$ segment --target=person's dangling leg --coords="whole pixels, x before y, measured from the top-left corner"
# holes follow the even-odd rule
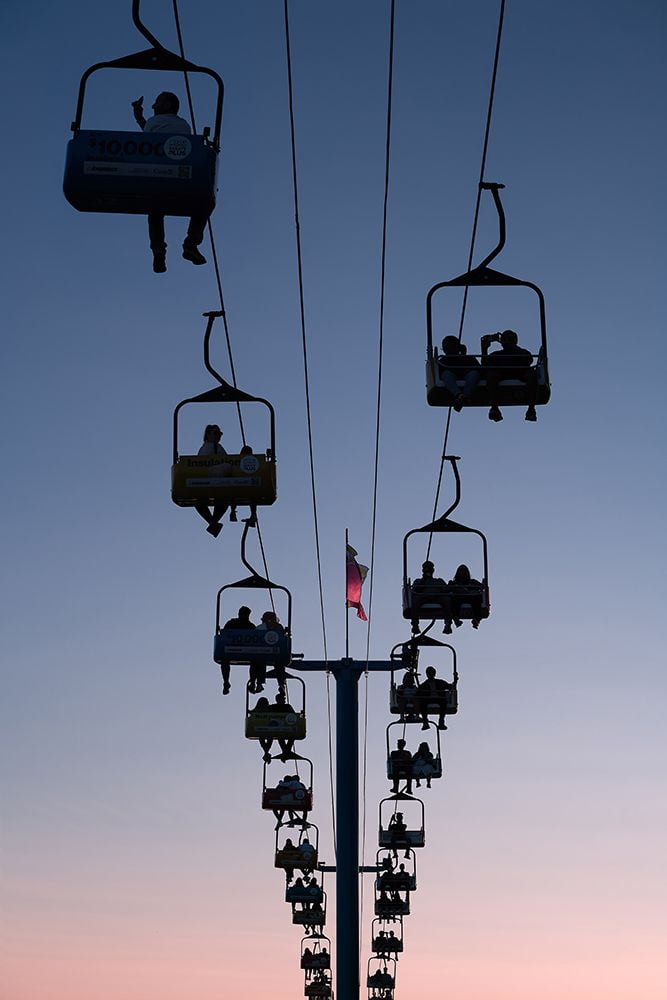
[[[148,226],[150,246],[153,254],[153,269],[155,273],[164,273],[166,270],[166,249],[164,219],[164,215],[154,214],[148,214]]]
[[[196,265],[202,265],[206,263],[206,259],[201,253],[198,248],[204,237],[204,232],[208,218],[207,216],[195,215],[190,220],[186,236],[183,245],[183,257]]]
[[[215,512],[217,508],[215,508],[212,514],[207,504],[195,504],[194,508],[201,517],[207,522],[208,526],[206,530],[215,537],[217,537],[222,529],[222,525],[217,517]],[[225,506],[223,513],[226,508]]]

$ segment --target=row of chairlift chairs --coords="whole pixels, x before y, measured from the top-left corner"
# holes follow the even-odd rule
[[[181,216],[210,213],[215,205],[224,87],[222,79],[214,70],[191,63],[166,49],[140,21],[138,0],[133,0],[132,13],[135,25],[151,44],[150,49],[91,66],[82,74],[65,166],[64,191],[69,202],[79,211],[88,212]],[[452,279],[435,284],[427,293],[426,314],[427,336],[426,384],[428,404],[436,407],[456,405],[494,407],[544,405],[550,397],[544,296],[538,286],[489,267],[504,245],[507,234],[499,184],[483,184],[491,192],[498,215],[500,232],[498,244],[477,267]],[[197,507],[203,504],[258,507],[276,502],[275,413],[269,401],[233,387],[209,364],[208,343],[215,316],[222,313],[209,313],[205,346],[205,366],[217,381],[214,387],[180,402],[174,413],[172,499],[178,506]],[[205,127],[201,135],[189,135],[185,154],[182,134],[150,133],[141,141],[136,131],[122,132],[81,128],[86,89],[90,75],[104,68],[197,73],[213,78],[217,88],[213,134]],[[434,297],[441,290],[463,291],[473,288],[525,287],[537,295],[539,343],[536,353],[524,351],[520,358],[504,352],[467,356],[482,363],[474,390],[467,392],[465,364],[449,371],[447,357],[440,354],[434,340]],[[269,410],[269,439],[265,450],[226,455],[225,465],[233,467],[221,475],[218,462],[179,451],[178,424],[181,408],[189,403],[260,404]],[[171,140],[178,140],[179,151],[169,149]],[[456,375],[456,387],[447,375]]]
[[[247,684],[245,734],[260,743],[264,752],[262,807],[276,815],[275,866],[286,873],[285,899],[292,907],[292,922],[305,928],[300,963],[305,975],[304,995],[321,1000],[332,998],[330,942],[325,933],[326,895],[318,865],[319,831],[308,819],[313,807],[313,763],[296,752],[293,745],[306,737],[305,684],[286,669],[298,655],[291,650],[291,592],[256,573],[244,555],[248,529],[256,524],[256,507],[273,504],[277,498],[275,412],[269,401],[233,387],[211,366],[210,338],[217,313],[210,312],[204,338],[204,365],[217,384],[178,403],[173,416],[172,500],[180,507],[249,507],[242,539],[242,560],[251,575],[218,591],[214,653],[227,689],[232,665],[249,666],[251,680]],[[416,851],[425,845],[424,803],[413,794],[414,787],[442,777],[440,734],[446,716],[457,711],[456,651],[428,634],[436,620],[444,623],[444,633],[468,620],[476,628],[490,611],[486,536],[450,518],[461,495],[457,459],[449,455],[457,488],[454,502],[441,518],[408,532],[403,542],[403,616],[412,623],[412,638],[391,651],[397,667],[391,678],[390,712],[400,718],[387,726],[387,775],[392,791],[380,804],[371,958],[366,981],[370,998],[394,998],[397,959],[403,950],[403,918],[410,913],[410,894],[417,889]],[[134,24],[150,43],[150,49],[89,67],[82,75],[66,162],[64,186],[65,197],[80,212],[209,216],[215,205],[224,87],[219,74],[168,51],[142,23],[139,14],[140,0],[131,0]],[[435,407],[528,406],[527,416],[550,398],[544,297],[539,287],[488,267],[505,244],[505,218],[497,184],[483,184],[492,194],[501,230],[497,246],[478,266],[456,278],[436,284],[427,293],[427,403]],[[81,128],[86,85],[91,74],[103,68],[204,73],[218,86],[214,127],[187,139],[162,133],[139,139],[137,133]],[[482,362],[473,387],[466,380],[466,359],[450,369],[434,343],[433,300],[440,289],[494,288],[524,285],[538,296],[540,347],[528,360],[497,355],[469,356]],[[179,419],[184,405],[195,404],[262,404],[268,412],[268,442],[261,452],[247,447],[226,457],[224,473],[218,460],[180,452]],[[481,540],[481,571],[477,579],[462,565],[449,582],[436,576],[435,565],[427,559],[418,578],[409,576],[409,540],[416,534],[433,536],[472,533]],[[237,589],[286,594],[287,623],[272,629],[236,629],[223,626],[222,603]],[[431,666],[420,683],[418,656],[424,647],[450,649],[454,662],[453,682],[443,682]],[[296,772],[274,785],[269,780],[270,764],[277,759]],[[420,724],[421,744],[414,753],[406,746],[405,733]],[[267,684],[276,686],[274,703],[261,693]],[[294,708],[288,701],[298,689],[298,704]],[[393,748],[395,726],[403,733]]]
[[[274,866],[286,872],[285,901],[291,905],[293,924],[304,927],[300,963],[305,975],[304,996],[319,998],[333,998],[330,940],[324,932],[328,907],[323,874],[319,869],[319,829],[309,818],[313,808],[313,762],[296,751],[295,744],[306,738],[306,689],[303,680],[287,669],[302,656],[291,650],[291,595],[288,589],[258,575],[247,560],[245,546],[250,525],[246,523],[242,541],[242,558],[251,575],[220,588],[217,595],[214,657],[227,684],[233,667],[247,667],[245,737],[259,742],[263,752],[262,808],[275,814]],[[443,775],[440,731],[446,729],[445,718],[458,710],[456,653],[452,646],[428,635],[429,627],[393,648],[391,656],[396,665],[391,677],[390,712],[399,718],[386,726],[387,774],[392,791],[380,802],[372,943],[366,978],[369,998],[394,998],[397,960],[404,947],[403,918],[410,913],[410,894],[417,889],[416,850],[425,846],[425,814],[423,801],[414,795],[414,787],[428,786]],[[238,590],[282,592],[286,608],[286,624],[272,635],[265,630],[228,627],[222,623],[235,604]],[[445,649],[454,662],[451,682],[438,677],[435,667],[428,666],[422,679],[419,672],[419,653],[426,648],[431,657]],[[271,775],[278,760],[289,773],[276,782]],[[406,748],[406,732],[420,727],[412,749]]]

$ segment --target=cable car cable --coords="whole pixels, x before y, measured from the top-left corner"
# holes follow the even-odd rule
[[[389,18],[389,37],[384,184],[380,265],[380,292],[379,315],[378,359],[374,467],[370,562],[369,579],[368,620],[366,642],[366,665],[369,661],[373,603],[373,594],[379,464],[384,329],[386,281],[386,265],[391,138],[393,79],[395,24],[395,0],[391,0]],[[362,847],[361,851],[362,865],[365,865],[366,827],[367,736],[368,732],[368,671],[365,673],[365,694],[362,780]],[[360,891],[360,936],[363,921],[364,881],[362,877]]]
[[[304,381],[311,488],[321,616],[323,638],[324,658],[328,661],[321,564],[321,558],[317,507],[310,398],[309,374],[306,329],[302,255],[299,212],[295,127],[293,103],[293,90],[288,0],[284,0],[284,11],[290,130],[293,192],[295,215],[295,228],[301,335],[304,372]]]
[[[196,125],[193,102],[188,73],[185,69],[183,74],[193,133],[196,133]],[[180,23],[180,17],[178,9],[178,0],[173,0],[173,11],[180,52],[182,57],[184,53],[184,46]]]
[[[467,271],[471,270],[474,251],[482,192],[482,185],[484,180],[495,94],[501,44],[506,0],[500,0],[499,14],[491,82],[488,101],[482,153],[467,267]],[[443,443],[442,452],[432,516],[432,520],[436,519],[442,481],[444,465],[451,422],[452,407],[449,407],[448,412]],[[468,286],[465,286],[458,333],[458,341],[462,339],[468,295]],[[433,535],[429,535],[426,559],[430,559],[431,546]]]
[[[212,254],[216,281],[225,336],[232,383],[236,390],[238,387],[232,349],[228,322],[225,307],[223,290],[213,229],[209,216],[207,227]],[[173,10],[179,46],[179,52],[182,59],[186,59],[177,0],[173,0]],[[185,68],[183,72],[184,77],[193,133],[196,133],[196,123],[188,72]],[[259,546],[266,578],[270,578],[266,556],[259,519],[259,514],[255,516]],[[243,447],[247,444],[240,403],[236,402],[240,431]],[[275,613],[273,594],[269,591],[272,609]]]
[[[290,132],[292,178],[295,218],[295,229],[301,336],[303,359],[307,433],[314,532],[324,658],[328,662],[326,623],[324,604],[318,515],[313,444],[306,328],[302,254],[299,212],[298,187],[292,68],[288,0],[284,0],[284,20]],[[327,695],[329,706],[328,722],[329,732],[330,781],[334,850],[336,854],[336,823],[331,745],[331,726],[329,678],[327,673]]]

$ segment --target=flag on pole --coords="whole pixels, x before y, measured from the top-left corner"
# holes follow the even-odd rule
[[[347,543],[346,548],[346,608],[356,608],[357,612],[357,617],[363,621],[367,621],[367,617],[365,612],[361,603],[361,595],[362,587],[368,571],[368,567],[358,564],[356,560],[357,551]]]

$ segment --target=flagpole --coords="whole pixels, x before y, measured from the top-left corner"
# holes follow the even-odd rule
[[[349,610],[346,598],[345,605],[345,658],[349,659]],[[346,596],[347,594],[347,558],[349,539],[348,527],[345,528],[345,562]]]

